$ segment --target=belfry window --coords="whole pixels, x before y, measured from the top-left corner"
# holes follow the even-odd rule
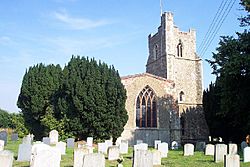
[[[159,48],[157,44],[155,44],[153,50],[153,56],[154,60],[156,60],[158,56]]]
[[[179,40],[179,42],[177,46],[177,55],[178,57],[182,57],[182,56],[183,52],[182,54],[183,50],[183,46],[181,40]]]
[[[182,101],[184,101],[184,92],[182,90],[179,94],[179,99],[180,103]]]
[[[137,97],[136,104],[136,126],[139,127],[157,127],[157,118],[156,99],[155,94],[152,89],[148,86],[146,86],[139,94]]]

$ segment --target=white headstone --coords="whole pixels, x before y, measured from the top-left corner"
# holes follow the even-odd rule
[[[7,136],[8,136],[6,131],[1,131],[0,134],[0,140],[3,140],[4,141],[4,145],[7,145]]]
[[[178,142],[174,141],[171,143],[171,149],[174,150],[178,149],[179,147],[179,146]]]
[[[50,144],[56,144],[58,141],[58,131],[54,130],[52,130],[51,132],[50,130],[49,136],[50,140]]]
[[[210,155],[214,156],[214,148],[215,148],[213,144],[207,144],[205,150],[205,155]]]
[[[232,155],[228,154],[230,155],[225,155],[224,158],[224,167],[240,167],[240,156],[236,154],[230,154]]]
[[[105,140],[106,148],[111,147],[113,144],[111,140]]]
[[[134,145],[134,150],[148,150],[148,144],[144,143],[139,143],[141,144]]]
[[[25,136],[24,138],[23,136],[22,143],[23,144],[31,144],[32,140],[33,139],[29,136]]]
[[[92,154],[88,154],[83,157],[83,166],[81,167],[105,167],[105,156],[103,154],[99,153],[90,153]]]
[[[66,154],[66,143],[61,141],[57,143],[56,142],[56,147],[59,151],[60,149],[61,154],[64,155]]]
[[[155,140],[154,143],[154,148],[157,149],[157,145],[162,142],[160,141],[162,140]]]
[[[89,150],[86,148],[75,148],[74,151],[74,167],[82,167],[83,163],[83,159],[84,155],[89,154]]]
[[[108,160],[117,160],[119,157],[119,153],[120,151],[118,146],[110,146],[112,147],[108,147]]]
[[[87,146],[88,146],[92,147],[93,143],[93,137],[87,137]]]
[[[20,144],[19,147],[18,152],[18,156],[17,161],[30,161],[31,156],[32,146],[31,144]]]
[[[43,143],[49,145],[51,144],[51,139],[48,137],[43,137],[42,140]]]
[[[157,150],[153,151],[153,165],[161,165],[161,152]]]
[[[74,143],[75,139],[73,138],[68,138],[67,141],[67,148],[74,148]]]
[[[204,142],[196,142],[196,146],[195,150],[198,151],[203,151],[204,152],[206,145],[206,143]]]
[[[124,154],[128,153],[128,141],[126,140],[121,140],[121,142],[119,146],[120,150],[121,155],[122,154]]]
[[[133,159],[133,167],[153,167],[153,153],[149,152],[151,151],[146,150],[142,150],[138,149],[140,150],[134,150]]]
[[[244,140],[241,144],[241,149],[243,152],[244,148],[248,146],[246,142]]]
[[[10,152],[12,151],[6,150],[2,150],[4,151],[0,151],[0,167],[12,167],[13,162],[14,158],[14,153]]]
[[[213,141],[212,140],[211,136],[209,136],[209,142]]]
[[[140,144],[143,143],[143,140],[138,140],[137,139],[136,144]]]
[[[5,141],[4,140],[0,140],[0,151],[4,150],[4,145]]]
[[[219,142],[223,142],[223,140],[220,136],[219,138]]]
[[[250,147],[245,147],[243,153],[243,161],[246,162],[250,162]]]
[[[228,148],[229,146],[228,153],[229,154],[237,154],[237,144],[235,144],[229,143]]]
[[[161,157],[167,157],[168,151],[168,143],[162,142],[164,143],[159,143],[158,145],[158,149],[160,152],[161,153]]]
[[[187,156],[194,155],[194,145],[189,143],[187,144],[185,144],[184,147],[184,156]]]
[[[216,144],[215,147],[215,151],[214,160],[216,163],[219,162],[223,162],[224,160],[224,155],[227,155],[227,145],[223,144]]]
[[[107,150],[106,143],[98,143],[98,152],[101,153],[107,154]]]

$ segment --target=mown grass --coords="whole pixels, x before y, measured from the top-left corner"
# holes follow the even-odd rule
[[[156,167],[165,167],[163,166],[170,167],[223,167],[223,163],[214,163],[213,160],[213,156],[205,156],[203,152],[195,152],[195,156],[183,156],[183,151],[181,150],[170,150],[167,158],[162,158],[162,165]],[[5,147],[6,150],[10,150],[15,153],[14,154],[14,160],[15,158],[13,165],[15,167],[29,167],[29,162],[18,162],[16,161],[18,152],[18,147],[21,142],[19,141],[14,142],[12,141],[8,141],[8,143]],[[62,155],[61,166],[62,167],[73,167],[73,149],[67,149],[66,151],[66,155]],[[132,167],[132,162],[133,150],[130,146],[128,154],[126,154],[122,155],[124,159],[123,166],[126,167]],[[108,161],[106,155],[106,167],[116,167],[118,163],[116,162],[118,161]],[[250,167],[250,162],[248,163],[243,163],[242,160],[242,153],[240,153],[241,158],[241,162],[240,166],[243,167]],[[97,152],[97,148],[95,148],[94,152]]]

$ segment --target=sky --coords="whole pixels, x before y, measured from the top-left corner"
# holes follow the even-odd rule
[[[26,69],[38,63],[51,64],[59,64],[63,67],[68,63],[72,55],[76,55],[93,57],[97,60],[101,60],[110,65],[114,65],[119,72],[121,76],[136,74],[145,72],[148,53],[147,38],[150,33],[155,33],[160,23],[160,0],[10,0],[2,0],[0,6],[0,108],[12,112],[16,112],[20,111],[16,105],[17,99],[20,92],[22,81]],[[181,31],[187,31],[191,28],[196,30],[197,44],[197,48],[201,43],[217,11],[220,4],[223,0],[162,0],[162,10],[173,12],[175,25],[179,27]],[[212,59],[212,52],[216,52],[220,36],[230,35],[235,35],[235,31],[242,31],[237,20],[243,13],[239,4],[239,0],[236,1],[232,9],[215,38],[206,52],[202,57],[204,66],[203,71],[204,89],[216,78],[211,73],[211,69],[205,59]]]

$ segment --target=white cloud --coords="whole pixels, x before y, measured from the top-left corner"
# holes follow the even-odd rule
[[[80,30],[85,29],[94,28],[102,26],[109,24],[110,24],[110,22],[106,20],[91,20],[86,18],[82,18],[74,17],[70,16],[67,12],[63,11],[64,12],[60,11],[61,12],[55,12],[53,13],[53,17],[62,23],[63,23],[67,26],[72,29]]]
[[[0,39],[0,44],[6,44],[12,42],[10,38],[11,37],[5,36],[1,36]]]

